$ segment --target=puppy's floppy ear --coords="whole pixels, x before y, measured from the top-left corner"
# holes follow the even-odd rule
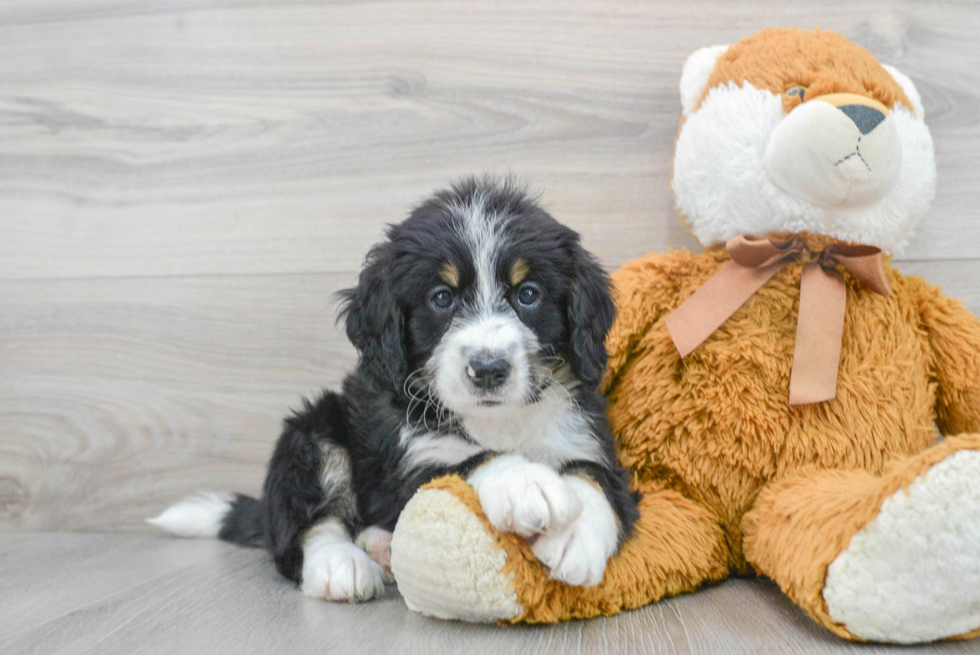
[[[375,385],[384,388],[400,389],[407,372],[408,361],[404,335],[404,316],[395,296],[389,266],[391,254],[389,242],[373,246],[367,257],[365,266],[360,274],[357,287],[339,292],[343,305],[340,316],[345,318],[347,335],[359,353],[358,371]]]
[[[567,308],[570,336],[570,361],[574,375],[585,386],[593,390],[598,387],[607,361],[605,338],[612,325],[615,315],[615,307],[611,298],[609,277],[594,258],[576,243],[573,249],[575,272]]]

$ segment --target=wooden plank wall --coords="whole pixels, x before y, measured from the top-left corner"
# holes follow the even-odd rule
[[[354,353],[334,323],[333,293],[353,282],[366,248],[429,191],[468,171],[511,171],[534,181],[554,215],[583,232],[585,242],[610,269],[647,251],[695,245],[677,221],[669,188],[671,154],[679,113],[677,87],[682,61],[697,47],[736,40],[769,25],[836,29],[903,70],[920,86],[936,145],[940,178],[935,206],[905,257],[904,269],[925,275],[980,312],[980,221],[976,217],[980,194],[980,5],[953,1],[767,1],[423,0],[279,3],[266,0],[2,0],[0,4],[0,527],[21,530],[142,531],[141,518],[199,487],[256,492],[282,416],[304,394],[339,382]]]

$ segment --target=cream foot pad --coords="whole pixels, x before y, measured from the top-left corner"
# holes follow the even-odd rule
[[[853,634],[864,639],[908,643],[929,641],[965,634],[980,627],[980,451],[962,450],[951,455],[915,479],[906,491],[901,489],[884,501],[878,515],[852,538],[847,548],[830,564],[823,593],[830,616]]]
[[[495,547],[494,541],[476,515],[447,490],[427,489],[417,493],[401,513],[391,544],[391,564],[399,589],[411,610],[430,616],[478,622],[491,622],[515,617],[523,611],[512,588],[512,576],[505,576],[502,571],[507,558],[506,551]]]

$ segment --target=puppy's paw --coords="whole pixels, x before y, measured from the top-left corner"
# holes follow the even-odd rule
[[[616,551],[618,540],[618,524],[614,513],[604,494],[587,481],[577,477],[569,476],[564,479],[581,501],[583,508],[577,519],[561,530],[539,536],[532,545],[532,550],[538,559],[550,569],[550,577],[569,585],[589,587],[596,586],[602,581],[607,561]]]
[[[468,481],[477,493],[483,510],[491,524],[500,531],[513,532],[526,537],[561,529],[577,518],[582,510],[581,502],[562,477],[546,465],[530,462],[518,455],[502,455],[473,472]]]
[[[382,570],[384,582],[389,583],[395,582],[391,567],[391,545],[392,533],[376,526],[370,526],[359,533],[355,541],[356,545],[365,551],[368,555]]]
[[[331,521],[313,528],[306,536],[303,548],[303,563],[301,589],[305,595],[326,600],[352,602],[368,600],[384,593],[383,570],[365,552],[350,541],[344,528],[338,524]]]

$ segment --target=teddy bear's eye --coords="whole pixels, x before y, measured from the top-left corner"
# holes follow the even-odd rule
[[[798,96],[802,101],[805,95],[806,87],[798,85],[789,88],[785,93],[789,96]]]

